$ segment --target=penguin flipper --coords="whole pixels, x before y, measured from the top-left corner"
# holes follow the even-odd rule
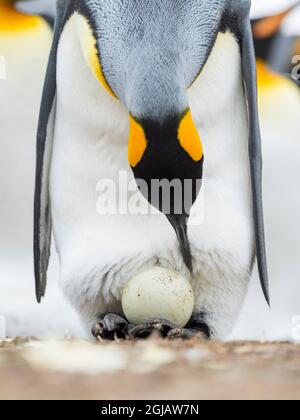
[[[56,98],[56,75],[57,53],[59,41],[66,15],[66,6],[69,1],[59,1],[57,7],[57,12],[54,30],[53,42],[49,58],[44,87],[40,111],[37,136],[36,161],[36,176],[34,206],[34,262],[36,293],[37,301],[40,303],[45,294],[47,279],[47,271],[49,262],[51,247],[51,242],[52,224],[49,191],[49,176],[52,154],[53,138],[55,122]]]
[[[257,81],[255,56],[251,26],[249,16],[240,20],[239,25],[241,40],[242,62],[244,82],[248,105],[249,131],[249,154],[251,175],[252,191],[252,199],[257,261],[261,284],[264,296],[270,306],[270,299],[265,238],[264,227],[263,203],[262,194],[262,160],[261,141],[258,110],[257,99]]]

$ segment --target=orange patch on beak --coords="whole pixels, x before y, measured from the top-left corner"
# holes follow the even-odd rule
[[[142,159],[147,147],[147,142],[145,132],[142,126],[137,122],[135,120],[131,115],[130,118],[130,127],[129,131],[128,152],[128,159],[131,167],[136,167]]]
[[[178,139],[182,148],[183,148],[194,161],[200,161],[203,157],[203,150],[202,143],[192,117],[190,109],[184,116],[181,121],[179,125],[178,132]]]

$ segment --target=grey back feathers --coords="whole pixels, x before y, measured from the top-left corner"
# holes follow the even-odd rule
[[[59,39],[66,20],[76,11],[88,19],[96,39],[104,75],[111,88],[119,98],[135,116],[157,118],[188,106],[186,90],[193,82],[204,66],[214,45],[218,32],[228,26],[235,32],[241,47],[245,86],[247,96],[250,126],[249,141],[249,152],[253,191],[253,212],[255,229],[257,257],[263,290],[267,301],[269,300],[267,269],[264,236],[261,185],[261,151],[256,94],[255,59],[249,19],[250,0],[153,0],[149,1],[133,0],[59,0],[53,45],[47,73],[41,109],[37,143],[37,162],[35,208],[35,269],[37,298],[39,302],[45,292],[47,267],[50,253],[51,225],[49,190],[49,172],[52,146],[51,117],[54,113],[56,85],[56,58]]]

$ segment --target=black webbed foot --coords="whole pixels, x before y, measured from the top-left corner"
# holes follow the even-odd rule
[[[199,337],[203,339],[208,340],[211,338],[211,332],[209,327],[206,321],[206,314],[201,312],[197,313],[194,313],[186,327],[186,328],[183,329],[183,334],[182,338],[188,338]]]
[[[175,328],[169,332],[167,337],[170,339],[178,339],[187,340],[195,338],[197,338],[201,340],[207,340],[208,338],[206,334],[202,331],[196,329],[186,328]]]
[[[129,339],[136,339],[147,338],[151,336],[152,334],[157,333],[163,338],[175,339],[177,338],[185,340],[189,339],[196,338],[203,340],[208,340],[211,335],[210,330],[204,320],[204,314],[196,314],[192,316],[190,321],[185,328],[181,328],[174,324],[168,321],[157,319],[150,320],[141,325],[137,326],[133,326],[129,325],[128,334]]]
[[[185,340],[195,338],[206,340],[211,336],[209,328],[203,320],[202,315],[193,315],[193,316],[188,324],[185,328],[181,328],[174,324],[168,321],[160,319],[155,319],[147,321],[140,325],[136,326],[129,324],[127,320],[119,315],[115,314],[107,314],[99,319],[93,328],[92,333],[95,338],[99,340],[132,339],[145,339],[156,333],[163,338],[175,339],[179,338]]]
[[[130,326],[129,329],[129,334],[128,334],[130,339],[143,339],[147,338],[156,333],[158,333],[161,337],[166,338],[170,332],[176,328],[176,325],[168,321],[163,320],[159,319],[155,319],[144,322],[146,323],[136,326]]]
[[[109,340],[122,339],[126,339],[128,334],[128,321],[119,315],[113,314],[107,314],[98,320],[94,327],[92,329],[92,334],[96,339],[101,340]]]

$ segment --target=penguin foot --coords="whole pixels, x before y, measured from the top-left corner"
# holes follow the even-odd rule
[[[208,326],[202,322],[201,323],[198,319],[192,318],[186,328],[181,328],[172,323],[168,321],[157,319],[151,320],[141,325],[133,327],[129,325],[128,328],[128,336],[130,339],[147,338],[153,334],[157,333],[164,338],[189,340],[187,339],[197,338],[203,340],[208,340],[210,337],[210,332]]]
[[[128,332],[128,321],[122,317],[116,314],[108,314],[99,319],[95,325],[92,329],[92,334],[98,341],[105,340],[110,340],[112,341],[118,339],[126,339],[128,335],[127,330]]]
[[[174,324],[168,321],[163,320],[159,319],[154,319],[148,321],[143,324],[137,326],[129,327],[128,335],[130,339],[145,339],[153,335],[158,333],[161,337],[165,338],[169,337],[172,331],[177,331],[178,327]]]
[[[180,338],[184,340],[195,338],[206,341],[210,339],[211,334],[210,333],[209,327],[204,323],[198,319],[193,316],[191,320],[188,324],[186,328],[176,328],[172,330],[168,333],[168,338],[173,339]]]
[[[206,319],[206,314],[202,312],[198,313],[194,313],[191,318],[185,330],[186,330],[194,336],[202,336],[203,339],[208,340],[211,338],[211,331],[209,327],[205,321]]]
[[[206,341],[208,338],[206,334],[202,331],[192,329],[184,328],[175,328],[169,332],[167,337],[170,339],[178,339],[187,340],[195,338]]]
[[[210,332],[207,325],[197,319],[192,318],[186,328],[181,328],[174,324],[168,321],[160,319],[155,319],[147,321],[143,324],[136,326],[129,324],[127,320],[119,315],[115,314],[107,314],[100,318],[92,329],[92,335],[98,340],[112,340],[110,341],[121,339],[145,339],[155,334],[157,334],[163,338],[189,340],[187,339],[197,338],[202,340],[206,340],[210,338]]]
[[[177,339],[181,339],[186,340],[196,338],[202,340],[208,340],[211,336],[209,328],[198,316],[193,316],[186,328],[181,328],[171,322],[159,319],[150,320],[141,325],[137,326],[128,325],[128,339],[144,339],[149,337],[154,334],[158,333],[162,338]]]

